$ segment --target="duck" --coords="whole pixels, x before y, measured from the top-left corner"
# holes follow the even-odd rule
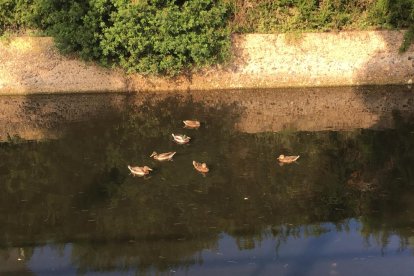
[[[132,167],[133,166],[128,165],[128,168],[133,176],[137,176],[141,177],[149,174],[152,169],[150,167],[146,166],[140,167],[136,166]]]
[[[179,135],[172,134],[174,141],[179,144],[185,144],[189,143],[189,142],[191,138],[192,137],[189,137],[185,135],[177,134]]]
[[[200,125],[200,121],[196,120],[184,120],[183,123],[184,123],[184,127],[186,128],[193,129],[197,129],[199,128],[201,124]]]
[[[175,152],[170,152],[162,153],[158,154],[158,153],[154,151],[150,156],[151,158],[152,156],[155,160],[162,161],[172,161],[173,156],[177,153]]]
[[[280,163],[292,163],[296,161],[300,156],[299,155],[295,156],[287,156],[281,155],[277,158]]]
[[[209,168],[207,167],[206,163],[200,163],[198,162],[194,161],[192,162],[194,167],[197,171],[198,171],[202,173],[206,173],[209,172]]]

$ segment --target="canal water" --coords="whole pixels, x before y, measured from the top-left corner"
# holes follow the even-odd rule
[[[22,275],[289,275],[412,275],[414,267],[414,93],[410,87],[390,87],[304,89],[245,91],[203,91],[183,93],[98,94],[21,96],[0,97],[0,273]],[[148,177],[140,178],[129,174],[128,165],[148,166],[154,169]],[[159,162],[150,158],[152,151],[162,152],[177,151],[172,162]],[[171,133],[189,135],[192,139],[188,145],[177,145],[172,140]],[[280,154],[301,156],[296,163],[280,165],[276,159]],[[192,160],[206,162],[210,169],[208,174],[202,175],[193,169]],[[201,127],[197,130],[185,129],[182,122],[185,118],[201,120]]]

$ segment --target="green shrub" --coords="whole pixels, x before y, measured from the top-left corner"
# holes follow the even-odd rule
[[[103,52],[99,48],[100,40],[103,31],[110,15],[114,8],[113,1],[107,0],[91,0],[87,1],[71,0],[37,0],[32,18],[33,24],[46,31],[49,35],[53,36],[58,47],[63,53],[70,53],[74,52],[79,54],[83,59],[90,60],[99,60]]]
[[[226,24],[229,13],[228,6],[220,4],[212,0],[203,0],[183,1],[181,6],[175,1],[142,1],[135,4],[125,4],[118,6],[117,12],[113,13],[110,20],[114,24],[104,30],[100,46],[103,51],[103,57],[111,62],[118,63],[130,72],[138,72],[146,74],[160,74],[175,75],[192,67],[200,67],[223,61],[229,56],[230,48],[230,34]]]
[[[11,31],[16,31],[24,27],[31,27],[31,16],[33,9],[33,0],[0,0],[0,35],[2,35],[6,30]]]
[[[215,0],[199,0],[185,1],[163,0],[133,1],[123,0],[94,0],[84,1],[74,0],[70,1],[58,0],[38,0],[35,14],[32,19],[39,26],[55,37],[58,46],[64,53],[77,52],[82,58],[97,60],[106,65],[119,65],[129,72],[136,72],[144,74],[162,74],[173,76],[188,70],[224,61],[230,54],[230,32],[227,26],[230,13],[229,5],[222,4]]]

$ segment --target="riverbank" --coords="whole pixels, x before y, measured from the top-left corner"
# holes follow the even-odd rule
[[[404,35],[404,31],[361,31],[359,32],[322,33],[307,33],[299,35],[287,34],[258,34],[234,35],[232,39],[234,58],[229,64],[207,69],[191,76],[177,78],[173,80],[164,78],[146,77],[139,75],[126,75],[120,70],[103,68],[91,63],[81,61],[75,57],[66,57],[58,53],[51,37],[17,37],[0,43],[0,94],[20,94],[98,92],[178,91],[197,90],[266,88],[371,85],[398,84],[411,84],[414,79],[414,45],[401,55],[398,51]]]

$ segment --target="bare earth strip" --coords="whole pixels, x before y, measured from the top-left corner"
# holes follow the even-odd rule
[[[299,36],[280,34],[258,34],[236,35],[232,37],[234,58],[228,65],[206,69],[188,78],[182,77],[174,80],[136,75],[127,75],[116,69],[105,69],[94,64],[81,61],[73,57],[64,57],[58,53],[50,37],[19,37],[0,43],[0,94],[15,94],[93,92],[156,91],[229,89],[250,88],[301,87],[358,85],[365,84],[402,84],[411,83],[414,79],[414,49],[413,45],[405,54],[399,54],[398,49],[403,38],[403,31],[363,31],[365,32],[307,33]]]

